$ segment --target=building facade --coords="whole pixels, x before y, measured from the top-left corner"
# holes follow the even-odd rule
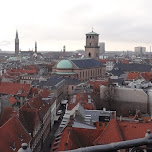
[[[92,31],[92,32],[86,34],[86,39],[85,54],[85,58],[91,58],[98,59],[99,57],[99,44],[98,46],[99,40],[99,34],[96,33]]]
[[[104,42],[100,42],[99,44],[100,48],[99,55],[103,55],[105,52],[105,43]]]
[[[67,77],[75,78],[82,81],[86,81],[90,79],[94,79],[103,78],[105,73],[105,66],[101,63],[98,61],[94,59],[74,59],[70,60],[62,60],[55,65],[52,70],[54,75],[59,75]]]
[[[134,51],[140,55],[147,53],[146,52],[146,47],[138,46],[140,47],[136,47],[135,46]]]

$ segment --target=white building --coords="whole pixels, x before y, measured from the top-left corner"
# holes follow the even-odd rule
[[[141,55],[146,53],[146,47],[138,46],[139,47],[135,47],[134,50],[136,53],[141,54]]]

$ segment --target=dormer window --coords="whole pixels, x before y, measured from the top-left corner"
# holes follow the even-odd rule
[[[22,141],[23,141],[23,135],[21,134],[17,136],[19,137],[18,138]]]
[[[14,151],[16,150],[16,146],[15,142],[14,142],[10,144],[10,148]]]

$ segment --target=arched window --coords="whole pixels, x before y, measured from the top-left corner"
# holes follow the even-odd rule
[[[89,52],[88,57],[91,57],[91,53],[90,54]]]

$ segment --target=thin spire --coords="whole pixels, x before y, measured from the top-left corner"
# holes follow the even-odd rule
[[[93,29],[94,29],[92,26],[92,31],[93,33]]]
[[[35,53],[37,53],[37,42],[35,40]]]
[[[16,39],[18,39],[18,30],[16,30]]]

